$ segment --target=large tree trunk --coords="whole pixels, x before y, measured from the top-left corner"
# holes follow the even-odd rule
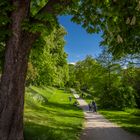
[[[13,0],[13,5],[15,6],[15,10],[12,12],[11,16],[12,22],[10,26],[12,30],[12,34],[11,36],[7,42],[6,47],[5,62],[4,69],[1,80],[0,89],[0,140],[23,140],[23,113],[24,101],[25,81],[26,73],[27,69],[28,55],[30,51],[32,43],[30,40],[31,35],[22,30],[22,24],[24,19],[28,17],[29,7],[30,2],[27,0]]]
[[[23,113],[24,99],[24,95],[25,79],[27,67],[28,53],[25,47],[26,46],[23,46],[24,43],[20,45],[14,46],[8,43],[7,48],[6,56],[6,60],[4,70],[4,72],[2,76],[0,88],[0,140],[23,140]]]

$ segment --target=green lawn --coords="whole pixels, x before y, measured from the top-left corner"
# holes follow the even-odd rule
[[[54,88],[48,87],[49,88],[44,87],[40,88],[34,87],[33,86],[26,89],[25,104],[24,123],[25,121],[24,130],[24,134],[25,140],[78,140],[79,138],[80,133],[82,129],[84,118],[82,110],[77,107],[74,106],[73,103],[76,100],[73,98],[72,102],[69,102],[68,97],[73,95],[69,94],[71,93],[66,93],[62,90],[58,90]]]
[[[139,112],[138,114],[139,110],[136,111],[135,109],[128,109],[130,110],[120,111],[104,111],[106,110],[98,111],[102,114],[108,119],[113,122],[117,123],[119,125],[123,128],[130,132],[140,135],[140,116]]]

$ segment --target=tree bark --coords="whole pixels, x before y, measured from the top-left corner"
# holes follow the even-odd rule
[[[6,47],[5,61],[4,70],[1,78],[0,91],[0,140],[23,140],[23,116],[24,100],[25,80],[27,68],[28,57],[32,44],[31,40],[30,42],[31,35],[22,30],[22,23],[27,16],[28,16],[29,4],[30,2],[27,0],[23,0],[21,1],[17,0],[13,0],[13,5],[15,6],[15,10],[12,12],[11,17],[12,22],[10,26],[10,29],[12,29],[12,34],[8,41],[7,40]]]

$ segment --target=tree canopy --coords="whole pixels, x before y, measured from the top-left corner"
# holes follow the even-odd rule
[[[123,0],[125,1],[117,0],[84,0],[86,1],[78,0],[50,0],[52,1],[44,0],[37,1],[35,0],[30,1],[30,12],[29,17],[23,21],[23,28],[33,33],[38,32],[40,33],[41,30],[47,29],[48,33],[49,33],[51,29],[59,24],[57,18],[58,15],[62,15],[64,14],[68,15],[72,15],[72,21],[82,25],[82,27],[86,29],[88,33],[102,32],[103,39],[100,45],[105,45],[109,46],[109,50],[115,55],[119,57],[126,54],[130,54],[139,53],[140,51],[139,47],[140,37],[140,0]],[[7,28],[7,26],[10,22],[10,19],[8,15],[14,8],[8,0],[1,0],[1,5],[0,29],[1,27],[0,34],[0,43],[3,47],[5,41],[10,33]]]
[[[59,27],[54,29],[52,33],[46,37],[44,32],[41,37],[38,39],[34,45],[30,55],[28,67],[27,80],[27,84],[38,85],[47,85],[60,86],[60,87],[65,85],[68,79],[68,67],[66,57],[67,59],[67,55],[64,51],[64,47],[65,43],[64,36],[66,33],[65,29],[61,26]],[[42,44],[41,42],[42,39]]]
[[[102,39],[101,45],[106,46],[104,45],[109,46],[109,51],[110,51],[115,55],[118,57],[122,56],[126,54],[130,54],[139,53],[140,51],[140,47],[139,49],[140,43],[140,1],[138,0],[122,0],[124,1],[118,0],[99,0],[101,1],[95,0],[85,0],[87,1],[82,1],[79,5],[76,10],[73,11],[74,17],[71,19],[75,22],[82,25],[89,33],[97,32],[97,34],[100,30],[102,33],[103,41]]]

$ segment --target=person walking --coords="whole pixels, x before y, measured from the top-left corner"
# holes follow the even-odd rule
[[[97,106],[94,100],[93,102],[92,100],[93,112],[97,112]]]

